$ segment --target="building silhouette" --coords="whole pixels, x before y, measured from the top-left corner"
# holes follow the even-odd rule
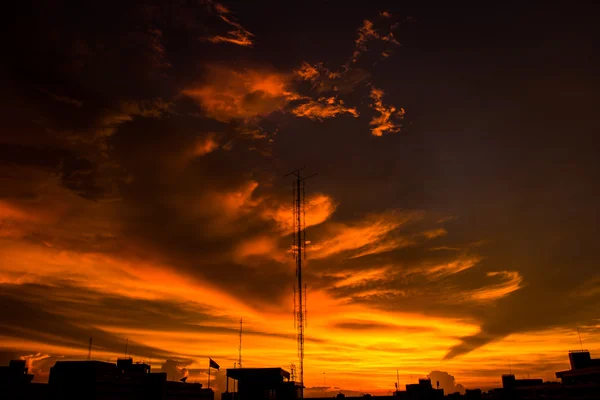
[[[569,356],[571,369],[569,370],[556,372],[556,377],[560,379],[564,384],[571,385],[587,385],[592,384],[600,385],[600,359],[592,359],[589,351],[585,350],[581,350],[579,351],[570,351]]]
[[[167,381],[167,373],[152,373],[150,365],[143,363],[134,363],[132,358],[119,358],[116,363],[96,361],[58,361],[50,370],[50,376],[47,384],[32,382],[34,375],[29,373],[25,360],[11,360],[9,365],[0,367],[0,400],[184,400],[214,400],[214,392],[209,388],[203,388],[201,384],[182,381]],[[531,400],[535,399],[572,400],[600,400],[600,359],[593,359],[587,350],[569,351],[570,370],[555,372],[560,382],[545,382],[541,379],[518,379],[512,374],[502,375],[502,387],[483,392],[479,389],[467,389],[464,395],[457,393],[448,394],[445,398],[473,400],[485,399],[496,400]],[[227,384],[226,391],[222,393],[221,400],[295,400],[302,397],[301,384],[290,379],[290,373],[280,368],[245,368],[241,369],[226,369]],[[366,394],[355,398],[369,398],[375,400],[442,400],[445,391],[433,387],[430,378],[424,378],[413,384],[406,384],[406,391],[397,390],[391,396],[373,396]],[[352,399],[340,393],[319,399],[343,398]],[[237,389],[230,392],[230,379],[236,383]]]
[[[201,383],[192,383],[167,381],[167,374],[163,372],[152,373],[150,365],[143,363],[134,363],[131,358],[123,358],[117,360],[116,364],[108,362],[96,361],[59,361],[51,368],[48,384],[37,384],[32,382],[33,375],[27,373],[24,361],[18,360],[11,361],[8,367],[0,367],[0,399],[9,400],[109,400],[214,400],[214,392],[209,388],[203,388]]]
[[[32,383],[34,375],[28,373],[28,369],[25,360],[11,360],[8,366],[0,366],[0,399],[17,399],[21,400],[38,399],[42,399],[47,397],[47,385],[39,383]]]
[[[414,384],[405,384],[406,390],[404,391],[397,390],[390,396],[372,396],[368,393],[358,397],[354,397],[346,396],[341,393],[335,396],[337,398],[354,399],[359,398],[369,398],[375,400],[395,400],[399,399],[406,400],[440,400],[444,398],[444,389],[432,388],[431,380],[427,378],[418,379],[418,383]],[[312,400],[322,399],[320,400],[329,400],[333,398],[331,397],[320,397]]]
[[[295,399],[300,398],[301,383],[290,380],[290,373],[280,368],[243,368],[239,369],[226,369],[227,385],[226,392],[221,393],[221,400],[274,400]],[[229,380],[231,379],[237,382],[237,392],[229,392]]]

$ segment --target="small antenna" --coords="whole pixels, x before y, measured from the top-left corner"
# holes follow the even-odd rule
[[[88,356],[87,360],[89,361],[91,360],[92,348],[92,336],[90,336],[89,339]]]
[[[581,350],[583,351],[583,347],[580,333],[578,326],[577,329],[576,327],[580,343]]]
[[[125,353],[125,358],[127,358],[128,354],[128,338],[126,338],[126,342]]]
[[[238,364],[241,369],[242,367],[242,326],[243,322],[241,317],[240,319],[240,323],[239,340],[239,345]]]
[[[295,382],[296,380],[296,367],[294,363],[291,363],[290,367],[291,377],[291,381]]]
[[[398,392],[399,389],[399,373],[397,368],[397,377],[396,388]]]

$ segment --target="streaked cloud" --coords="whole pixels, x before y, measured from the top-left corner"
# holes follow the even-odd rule
[[[496,272],[488,272],[487,276],[491,278],[499,280],[500,282],[494,284],[474,291],[470,293],[470,297],[475,300],[482,301],[491,301],[505,296],[521,288],[523,279],[521,275],[516,271],[500,271]]]
[[[229,43],[241,46],[249,47],[253,45],[253,39],[254,35],[246,29],[238,22],[237,22],[229,9],[223,5],[217,2],[212,2],[215,11],[220,18],[230,29],[225,34],[206,37],[206,40],[215,43]]]
[[[83,107],[83,103],[80,101],[69,97],[64,95],[60,95],[49,91],[43,88],[39,88],[39,90],[43,93],[47,94],[49,96],[54,100],[58,102],[70,105],[78,108]]]
[[[332,97],[327,98],[322,97],[315,101],[311,101],[301,104],[292,110],[293,114],[299,117],[305,117],[313,120],[322,121],[326,119],[335,117],[341,114],[349,114],[356,118],[359,114],[355,108],[346,107],[343,101]]]
[[[385,252],[413,243],[411,239],[402,236],[388,237],[389,234],[403,225],[421,218],[420,213],[411,213],[393,211],[386,213],[369,215],[365,219],[350,223],[331,223],[324,227],[327,233],[323,240],[315,239],[307,249],[312,258],[320,258],[329,257],[335,254],[349,252],[346,257],[358,257]]]

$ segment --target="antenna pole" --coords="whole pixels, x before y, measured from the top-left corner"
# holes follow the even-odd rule
[[[397,378],[396,387],[396,391],[400,390],[399,389],[399,373],[397,368]]]
[[[303,323],[304,316],[303,303],[302,270],[302,251],[304,244],[303,238],[302,215],[303,214],[301,196],[301,185],[302,181],[298,173],[296,183],[296,213],[297,255],[296,259],[297,265],[298,300],[298,346],[300,366],[300,383],[301,385],[300,394],[303,399],[303,372],[304,344],[304,327]]]
[[[127,358],[128,354],[128,337],[126,340],[125,354],[125,358]]]
[[[306,306],[303,302],[306,293],[302,283],[302,261],[306,256],[305,248],[306,242],[305,229],[306,225],[304,184],[305,180],[316,175],[316,174],[306,177],[302,177],[301,172],[304,167],[283,176],[286,177],[292,175],[295,177],[293,184],[293,221],[294,225],[293,240],[293,249],[295,253],[298,303],[294,303],[295,318],[297,333],[299,368],[299,398],[303,398],[303,394],[304,384],[303,379],[304,371],[303,367],[304,351],[304,332],[305,326]]]
[[[242,318],[240,318],[240,322],[239,341],[239,345],[238,364],[241,369],[242,367],[242,322]]]
[[[577,331],[580,343],[581,350],[583,351],[583,347],[581,338],[579,329],[577,326]]]
[[[91,359],[92,349],[92,336],[90,336],[89,339],[88,356],[88,361],[92,360]]]

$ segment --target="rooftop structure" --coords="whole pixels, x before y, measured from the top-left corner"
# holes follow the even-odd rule
[[[596,358],[596,359],[591,358],[590,352],[586,350],[581,350],[579,351],[570,351],[569,356],[571,368],[570,370],[556,372],[556,377],[561,379],[562,383],[567,385],[586,384],[595,384],[600,385],[600,359]]]
[[[226,369],[227,383],[227,390],[222,395],[222,400],[227,400],[231,399],[240,400],[261,400],[265,399],[282,400],[289,400],[301,398],[300,383],[295,382],[290,380],[290,373],[280,368],[245,368],[241,369]],[[234,379],[237,383],[237,393],[229,392],[229,379]]]

